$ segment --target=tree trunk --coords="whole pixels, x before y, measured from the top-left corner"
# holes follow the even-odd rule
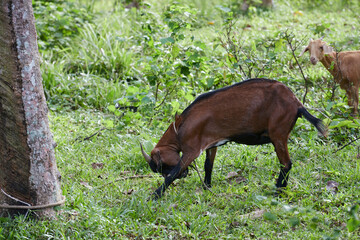
[[[44,205],[59,202],[62,198],[60,186],[60,174],[57,170],[54,153],[54,144],[47,116],[48,110],[45,99],[42,84],[42,80],[39,65],[39,56],[36,38],[35,21],[33,13],[31,0],[0,0],[0,7],[0,205]],[[0,207],[0,216],[4,216],[24,213],[27,210],[11,210]],[[36,213],[42,217],[51,217],[55,215],[54,208],[44,208]]]

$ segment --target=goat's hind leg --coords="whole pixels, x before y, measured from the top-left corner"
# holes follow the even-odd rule
[[[358,88],[357,88],[353,86],[349,86],[346,90],[347,99],[348,101],[348,105],[351,109],[352,111],[351,115],[355,117],[357,116],[358,112],[358,100],[359,102],[358,93]]]
[[[281,167],[279,176],[277,180],[276,186],[278,190],[279,191],[280,191],[286,187],[288,183],[289,175],[292,165],[292,163],[288,152],[287,143],[286,141],[277,141],[273,143],[275,148],[276,153],[282,166]]]
[[[211,180],[213,165],[217,150],[216,146],[215,148],[207,149],[206,152],[206,158],[204,166],[205,172],[205,177],[204,182],[205,186],[203,186],[204,190],[211,188]]]
[[[351,92],[352,90],[352,94],[353,114],[356,119],[357,118],[358,112],[359,96],[359,87],[355,86],[352,86]]]

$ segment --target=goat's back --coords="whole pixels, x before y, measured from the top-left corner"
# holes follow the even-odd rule
[[[340,52],[338,56],[338,61],[340,65],[341,73],[342,77],[347,79],[359,86],[360,78],[360,51],[343,51],[345,52]]]
[[[270,125],[285,123],[293,126],[297,118],[298,108],[303,106],[289,88],[282,83],[277,81],[266,79],[252,79],[228,87],[201,95],[181,114],[181,118],[180,129],[186,129],[187,132],[198,131],[203,128],[207,133],[212,132],[217,134],[221,130],[223,136],[234,134],[267,131]]]

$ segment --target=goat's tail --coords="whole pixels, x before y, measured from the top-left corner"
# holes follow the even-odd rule
[[[300,107],[298,110],[298,115],[299,117],[304,116],[310,123],[314,125],[319,132],[325,137],[326,137],[327,133],[327,129],[322,122],[323,121],[319,119],[310,114],[305,107]]]

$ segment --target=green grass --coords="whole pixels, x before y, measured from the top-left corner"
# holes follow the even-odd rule
[[[63,194],[67,197],[66,205],[59,210],[58,220],[54,221],[37,221],[20,217],[10,221],[3,219],[3,234],[11,234],[14,238],[33,237],[40,239],[55,238],[87,239],[142,238],[176,239],[201,238],[211,239],[226,238],[286,238],[297,239],[308,238],[316,239],[338,235],[345,239],[358,239],[359,230],[350,233],[345,226],[350,217],[349,208],[359,201],[360,163],[351,146],[337,153],[333,153],[337,146],[319,138],[313,129],[307,131],[295,129],[289,148],[294,163],[290,178],[289,188],[281,198],[273,197],[275,179],[278,175],[279,167],[272,145],[258,146],[228,145],[219,149],[214,168],[212,192],[202,190],[201,182],[196,172],[192,170],[187,178],[176,181],[159,201],[147,201],[148,197],[163,182],[162,178],[151,173],[141,155],[138,143],[149,130],[153,132],[152,138],[157,139],[163,133],[144,128],[126,131],[104,130],[98,135],[84,141],[80,141],[106,126],[106,117],[102,112],[80,111],[51,113],[51,125],[57,145],[56,150],[57,163],[61,173]],[[339,183],[337,194],[325,188],[329,180]],[[266,212],[255,220],[241,217],[258,210]],[[202,175],[204,174],[202,167],[204,161],[203,156],[196,161]],[[229,172],[237,172],[238,176],[230,181],[225,178]],[[101,168],[93,168],[92,163],[103,164]]]
[[[323,119],[330,127],[328,138],[319,137],[315,129],[305,120],[299,118],[289,141],[289,150],[293,163],[288,188],[281,197],[274,197],[275,183],[280,167],[272,145],[250,146],[231,144],[219,148],[214,167],[212,192],[203,190],[197,171],[191,169],[188,177],[174,182],[159,201],[148,201],[149,196],[162,184],[163,178],[153,173],[141,155],[139,143],[144,143],[147,153],[151,150],[171,122],[176,111],[180,112],[200,93],[238,82],[243,76],[228,61],[227,54],[220,44],[219,37],[223,36],[229,9],[234,11],[236,39],[251,56],[267,59],[273,57],[272,67],[265,75],[282,81],[290,87],[301,100],[304,93],[304,82],[287,46],[281,44],[285,30],[293,32],[296,43],[304,43],[295,51],[298,55],[310,37],[325,36],[325,40],[345,50],[360,49],[359,31],[360,27],[359,5],[354,1],[333,1],[331,5],[318,1],[277,1],[274,9],[251,8],[246,14],[240,12],[235,1],[195,1],[181,0],[175,9],[170,9],[168,1],[146,1],[146,7],[137,11],[124,9],[112,1],[74,1],[82,14],[88,9],[87,21],[77,21],[79,31],[63,32],[68,38],[58,40],[54,34],[45,35],[55,37],[48,42],[58,46],[41,48],[44,86],[50,112],[50,124],[57,146],[55,150],[58,168],[62,176],[62,190],[66,200],[65,206],[58,208],[57,219],[40,221],[20,216],[13,219],[0,218],[0,239],[307,239],[358,239],[360,235],[359,221],[360,175],[359,145],[357,141],[341,150],[335,151],[359,136],[359,120],[350,118],[344,91],[337,88],[334,99],[331,99],[332,78],[322,65],[311,66],[307,54],[300,61],[311,83],[306,104],[310,111]],[[41,23],[41,31],[57,31],[47,27],[46,22],[55,18],[39,14],[37,21]],[[76,18],[79,13],[66,11],[72,8],[63,3],[64,16]],[[196,164],[203,178],[204,156],[200,156]],[[137,107],[137,112],[115,108],[116,102],[122,107]],[[330,180],[339,183],[336,190],[327,187]],[[230,180],[226,178],[232,171],[238,175]],[[256,212],[262,212],[258,217],[250,217]],[[171,36],[175,43],[165,42]],[[172,24],[179,24],[180,28],[176,30]]]

